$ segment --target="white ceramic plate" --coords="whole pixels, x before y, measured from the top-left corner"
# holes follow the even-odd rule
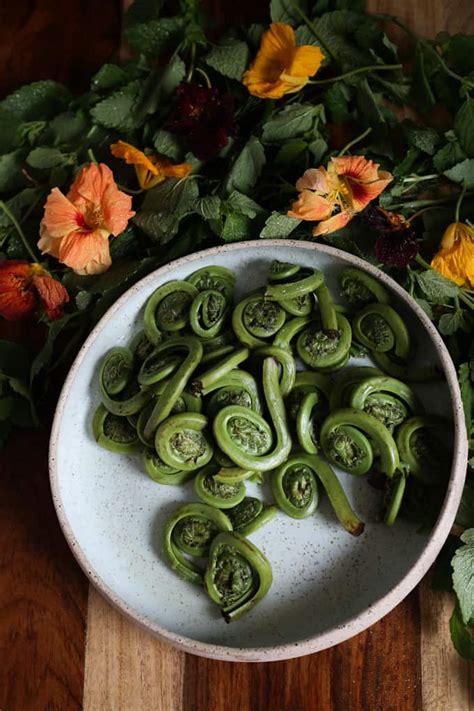
[[[129,617],[181,649],[206,657],[244,661],[285,659],[327,648],[367,628],[397,605],[421,579],[434,560],[451,528],[462,491],[468,448],[455,370],[439,335],[421,309],[393,280],[361,260],[332,248],[288,240],[239,243],[208,250],[173,262],[148,276],[124,294],[97,325],[82,348],[65,382],[54,421],[50,451],[51,484],[57,513],[67,540],[80,564],[97,588]],[[203,590],[181,580],[166,565],[161,550],[161,535],[166,516],[182,502],[196,500],[191,482],[181,487],[158,486],[142,471],[139,458],[111,453],[98,447],[92,436],[91,419],[99,400],[97,366],[104,353],[113,346],[125,345],[141,327],[143,308],[148,296],[165,281],[184,278],[205,265],[223,265],[237,273],[237,296],[264,283],[270,261],[274,258],[322,269],[333,294],[338,294],[336,276],[343,266],[352,264],[378,277],[391,290],[396,308],[404,316],[418,344],[417,364],[438,363],[445,375],[445,380],[415,387],[428,411],[453,418],[455,445],[451,476],[442,512],[433,531],[419,533],[416,526],[399,520],[391,529],[376,521],[381,496],[362,478],[339,472],[340,479],[360,517],[366,522],[365,534],[355,539],[340,527],[325,497],[316,515],[299,522],[281,514],[251,537],[273,564],[274,582],[269,594],[248,616],[227,626]],[[248,485],[248,494],[262,494],[256,485]],[[265,499],[270,500],[267,488],[262,488]]]

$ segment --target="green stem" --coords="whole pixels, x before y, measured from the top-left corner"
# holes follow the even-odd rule
[[[291,6],[297,13],[301,18],[326,53],[333,61],[337,61],[335,56],[328,48],[320,37],[314,24],[307,16],[299,6],[297,3],[292,0],[288,0]]]
[[[350,77],[363,73],[373,71],[390,71],[404,68],[402,64],[394,64],[392,65],[372,65],[361,67],[331,78],[319,80],[312,80],[307,83],[314,85],[324,85],[349,78]]]
[[[128,193],[126,194],[135,195],[139,195],[145,191],[141,188],[136,190],[130,188],[119,183],[117,183],[117,185],[121,191]]]
[[[0,208],[7,216],[14,226],[20,238],[25,249],[30,256],[33,262],[38,263],[38,261],[32,249],[29,244],[23,231],[19,223],[4,201],[0,201]]]
[[[439,177],[439,174],[430,174],[432,175],[418,176],[408,177],[401,179],[405,183],[415,183],[420,182],[426,180],[430,180],[435,179]]]
[[[90,148],[88,148],[87,153],[88,156],[90,161],[95,164],[98,165],[98,162],[92,149]]]
[[[208,75],[205,71],[198,67],[197,68],[196,66],[195,71],[201,74],[204,78],[206,82],[208,88],[210,89],[212,88],[212,84]]]
[[[460,212],[462,201],[464,197],[466,190],[466,182],[464,181],[463,187],[461,192],[456,203],[455,212],[455,221],[456,223],[460,221]]]
[[[342,156],[345,153],[351,148],[362,140],[368,135],[371,133],[372,129],[373,128],[369,127],[361,134],[348,143],[339,153],[338,156]]]
[[[186,77],[185,81],[190,82],[192,78],[194,72],[194,68],[196,53],[196,44],[193,42],[191,46],[190,55],[190,63],[188,71]]]
[[[430,206],[435,206],[451,202],[457,197],[454,195],[448,197],[431,200],[430,199],[413,201],[413,202],[398,203],[390,205],[388,205],[386,209],[392,210],[401,209],[413,209],[422,208]],[[468,195],[474,195],[474,193],[465,193]]]

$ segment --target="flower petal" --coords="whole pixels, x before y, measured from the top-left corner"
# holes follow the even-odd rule
[[[30,270],[28,262],[21,260],[5,260],[0,262],[0,315],[7,320],[12,321],[18,320],[26,316],[35,309],[35,301],[34,296],[30,287],[28,278]]]
[[[363,156],[342,156],[340,157],[332,157],[331,162],[335,167],[337,174],[343,176],[349,176],[365,182],[375,180],[379,177],[378,172],[379,165],[370,160],[365,159]]]
[[[313,236],[319,236],[323,234],[328,234],[343,228],[347,225],[354,215],[351,211],[343,211],[321,222],[316,226],[314,228],[312,232]]]
[[[113,174],[109,167],[103,163],[97,164],[92,163],[82,168],[72,184],[67,196],[76,205],[91,203],[95,205],[99,205],[103,194],[107,186],[114,181]]]
[[[302,177],[297,180],[296,184],[296,188],[298,191],[302,191],[306,189],[313,190],[324,194],[328,192],[328,184],[327,173],[324,167],[318,167],[320,168],[306,170]]]
[[[146,154],[133,146],[123,141],[119,140],[117,143],[111,144],[110,149],[113,156],[123,159],[128,165],[140,165],[144,167],[149,171],[155,175],[157,175],[158,171],[154,164]]]
[[[119,190],[114,181],[107,185],[101,200],[101,206],[104,218],[104,224],[108,230],[112,235],[117,236],[126,229],[128,222],[136,213],[131,209],[132,203],[132,197]]]
[[[40,238],[37,245],[42,254],[46,253],[51,255],[57,258],[59,257],[59,249],[61,240],[57,238],[56,239],[52,237],[46,228],[43,220],[40,224]]]
[[[295,52],[295,35],[291,26],[283,23],[271,23],[270,28],[263,34],[259,50],[253,63],[243,76],[242,81],[252,95],[262,98],[281,98],[284,94],[296,89],[290,85],[280,80],[280,74],[291,67]]]
[[[356,212],[360,212],[362,210],[374,199],[382,192],[393,179],[391,174],[384,171],[379,172],[380,179],[369,183],[361,182],[348,178],[347,179],[351,192],[352,204],[353,208]]]
[[[61,242],[59,257],[59,261],[70,267],[78,274],[96,274],[101,273],[107,270],[111,263],[108,236],[101,230],[96,230],[92,232],[72,233],[64,238]]]
[[[470,288],[474,288],[474,231],[469,226],[462,223],[454,223],[447,228],[441,244],[441,248],[431,261],[431,266],[445,277],[453,281],[460,286],[465,286]],[[451,241],[454,226],[455,232],[455,236],[453,241]],[[445,243],[451,245],[448,248],[444,247]]]
[[[306,77],[307,79],[315,74],[320,67],[324,56],[320,48],[316,46],[304,45],[303,46],[297,47],[291,64],[287,71],[288,74],[292,76]]]
[[[308,190],[304,190],[300,194],[298,198],[293,204],[291,210],[287,213],[289,217],[295,217],[303,220],[316,221],[323,220],[330,216],[334,206],[332,202],[314,192]]]
[[[57,188],[53,188],[48,196],[44,209],[43,223],[51,238],[59,238],[78,229],[83,229],[85,225],[83,215],[71,201]]]
[[[32,280],[42,302],[48,317],[53,320],[58,318],[63,315],[63,307],[70,299],[68,292],[62,284],[57,280],[48,275],[42,276],[33,276]]]

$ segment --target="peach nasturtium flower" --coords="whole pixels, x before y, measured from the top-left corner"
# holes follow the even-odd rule
[[[260,98],[277,99],[281,98],[286,94],[298,92],[306,85],[310,77],[318,71],[324,56],[319,47],[307,45],[297,47],[294,30],[290,25],[274,21],[263,35],[255,60],[242,77],[242,82],[248,89],[249,93]]]
[[[112,172],[107,165],[91,163],[80,171],[66,196],[57,188],[52,189],[46,201],[44,215],[40,228],[40,239],[37,245],[42,252],[50,254],[79,274],[97,274],[105,271],[110,266],[109,235],[117,236],[127,227],[128,221],[135,213],[131,210],[132,198],[120,191],[115,183]]]
[[[18,320],[27,316],[35,310],[38,302],[38,297],[50,319],[59,318],[63,313],[63,305],[69,301],[68,292],[62,284],[51,276],[48,271],[38,264],[30,263],[24,260],[5,260],[0,262],[0,316],[10,321]]]
[[[288,215],[299,219],[318,222],[313,231],[314,236],[330,233],[343,228],[355,214],[361,211],[384,190],[393,178],[389,172],[379,170],[379,165],[360,156],[332,157],[327,168],[308,169],[296,183],[296,188],[300,193]]]
[[[158,154],[147,155],[132,145],[120,140],[118,142],[111,145],[111,151],[114,156],[125,160],[127,164],[134,165],[140,187],[145,190],[151,189],[168,178],[182,178],[188,176],[192,169],[192,165],[188,163],[175,164],[165,156]]]
[[[431,266],[437,271],[445,277],[451,280],[460,286],[474,289],[474,229],[468,225],[460,222],[456,222],[449,225],[445,231],[440,245],[440,249],[431,261]]]

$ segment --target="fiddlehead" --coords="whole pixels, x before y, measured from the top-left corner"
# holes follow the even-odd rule
[[[235,276],[233,272],[224,267],[218,266],[209,266],[196,271],[186,278],[186,281],[196,288],[199,292],[211,290],[221,292],[229,303],[232,300],[235,283]]]
[[[204,373],[200,374],[191,384],[191,389],[194,394],[201,394],[206,395],[212,387],[244,361],[248,359],[250,353],[247,348],[240,348],[235,350]]]
[[[140,364],[149,356],[156,346],[150,341],[143,330],[136,334],[132,341],[130,345],[130,350],[132,353],[136,362]]]
[[[184,483],[194,476],[194,471],[183,471],[169,466],[163,462],[155,451],[147,447],[143,453],[143,463],[145,471],[152,480],[163,485],[180,485]]]
[[[375,303],[367,305],[354,316],[352,323],[355,338],[373,352],[382,353],[392,352],[397,358],[406,359],[410,352],[410,338],[408,330],[403,320],[393,308],[386,304]]]
[[[226,511],[234,530],[244,536],[250,535],[274,518],[278,511],[277,506],[264,506],[260,500],[252,497],[246,497],[236,506]]]
[[[288,321],[277,333],[273,341],[273,345],[286,350],[291,351],[291,342],[295,336],[305,329],[313,320],[310,316],[304,316],[302,317],[296,317]]]
[[[229,312],[229,306],[224,294],[219,291],[214,290],[200,291],[192,302],[189,314],[190,326],[194,333],[201,338],[205,339],[215,337],[220,334],[226,324],[227,317]]]
[[[208,386],[205,391],[206,396],[211,395],[208,404],[209,413],[214,416],[219,410],[228,405],[239,405],[253,410],[258,413],[262,411],[257,384],[255,378],[249,373],[243,370],[238,369],[234,369],[220,379],[212,385]]]
[[[204,581],[204,571],[192,561],[186,559],[184,553],[191,555],[198,555],[202,550],[206,554],[214,537],[220,532],[232,530],[232,524],[226,515],[216,508],[199,503],[191,503],[181,507],[171,515],[165,526],[163,540],[164,552],[172,569],[185,580],[202,585]]]
[[[107,410],[116,415],[125,417],[138,413],[150,398],[152,394],[142,391],[133,381],[133,355],[129,349],[117,347],[110,350],[103,359],[99,372],[99,386],[102,400]]]
[[[335,370],[343,366],[348,360],[352,336],[351,328],[348,320],[342,314],[337,313],[327,287],[323,284],[316,290],[321,320],[321,326],[315,325],[310,326],[299,335],[297,342],[297,351],[299,356],[304,363],[314,369],[325,371]]]
[[[235,464],[244,469],[256,471],[267,471],[276,467],[284,462],[291,448],[291,439],[288,429],[285,410],[278,379],[278,363],[272,358],[265,358],[263,365],[263,387],[266,402],[276,436],[275,444],[271,428],[261,416],[254,412],[238,406],[229,406],[224,408],[216,415],[213,425],[214,437],[219,447]]]
[[[352,388],[349,400],[349,406],[356,409],[362,410],[375,417],[391,431],[405,420],[411,414],[422,407],[411,388],[399,380],[385,376],[376,375],[364,379],[355,384]]]
[[[272,583],[272,573],[270,563],[261,551],[247,539],[235,532],[224,532],[219,534],[213,539],[210,550],[208,564],[204,578],[206,590],[212,600],[221,607],[224,619],[228,622],[238,619],[254,607],[267,593]]]
[[[202,468],[213,458],[213,443],[206,430],[208,418],[202,414],[186,412],[169,417],[158,427],[155,437],[155,447],[159,457],[169,466],[184,471],[190,471]]]
[[[122,417],[112,414],[101,404],[96,411],[94,416],[92,425],[94,436],[98,444],[104,448],[117,453],[129,453],[135,451],[139,441],[135,428],[131,425],[126,417]]]
[[[354,386],[362,380],[372,376],[377,376],[383,374],[381,370],[368,366],[357,366],[343,371],[332,388],[329,397],[329,405],[331,412],[340,408],[349,406],[351,393]]]
[[[323,451],[328,460],[348,472],[357,475],[365,474],[371,469],[374,458],[374,447],[379,458],[379,469],[390,478],[400,466],[398,451],[392,436],[385,426],[371,415],[351,408],[344,408],[329,415],[323,423],[320,434],[320,438]]]
[[[291,391],[294,386],[296,375],[296,367],[294,359],[290,353],[284,349],[283,349],[273,345],[258,348],[254,352],[255,356],[264,358],[273,357],[279,364],[281,369],[280,384],[280,389],[282,397],[286,397]]]
[[[268,299],[261,295],[253,295],[245,298],[235,307],[232,316],[232,325],[235,335],[241,343],[249,348],[255,348],[267,345],[265,340],[275,335],[281,328],[285,322],[286,316],[285,310],[277,303]]]
[[[390,303],[390,297],[388,291],[381,285],[379,281],[365,272],[352,267],[347,267],[340,274],[339,281],[342,288],[342,294],[350,305],[359,309],[375,301],[384,304]]]
[[[138,376],[138,381],[150,380],[147,369],[147,362],[153,357],[169,354],[186,353],[185,357],[168,382],[163,390],[158,396],[153,410],[144,429],[144,434],[147,439],[151,437],[155,431],[157,426],[169,416],[176,402],[182,394],[192,374],[198,365],[202,356],[202,345],[196,337],[190,336],[183,337],[173,336],[164,343],[159,345],[150,357],[143,364]]]
[[[415,416],[405,421],[398,430],[396,437],[396,441],[401,460],[408,468],[410,474],[425,485],[430,486],[436,486],[446,481],[450,472],[450,449],[446,444],[446,439],[452,438],[452,424],[443,418],[432,416]]]
[[[199,291],[189,282],[174,280],[159,287],[149,298],[145,306],[144,319],[144,329],[147,337],[153,344],[159,344],[163,337],[163,331],[176,331],[185,327],[189,322],[189,314],[191,303]]]
[[[323,283],[323,274],[317,270],[312,270],[297,268],[296,272],[289,269],[290,265],[284,265],[284,269],[277,271],[270,271],[269,278],[270,283],[265,292],[265,297],[276,301],[290,314],[296,316],[308,316],[312,312],[314,304],[313,292]],[[281,276],[286,273],[286,277]]]
[[[200,470],[194,481],[194,488],[197,495],[203,502],[221,509],[226,509],[234,507],[244,499],[246,492],[245,485],[241,482],[234,484],[215,480],[214,476],[219,470],[219,466],[209,465]]]
[[[304,458],[296,454],[289,457],[286,462],[276,469],[272,474],[271,483],[272,492],[278,506],[290,517],[300,519],[308,517],[317,509],[319,502],[319,494],[317,482],[312,468],[308,466]]]
[[[392,526],[398,516],[400,510],[406,487],[406,474],[401,471],[397,471],[392,479],[387,481],[387,489],[385,494],[384,511],[384,523],[388,526]]]

